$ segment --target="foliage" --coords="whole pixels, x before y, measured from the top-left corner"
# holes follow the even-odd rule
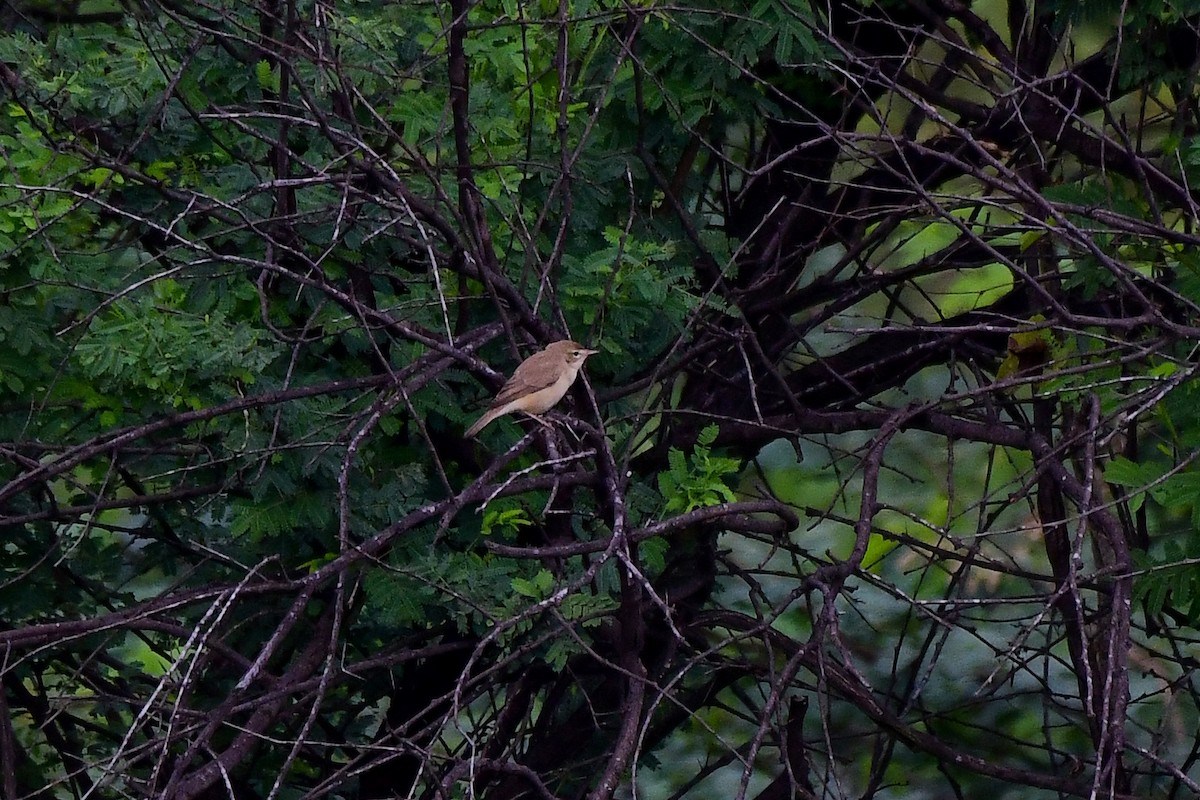
[[[733,491],[726,485],[725,480],[740,469],[742,463],[738,459],[714,456],[710,450],[719,433],[719,427],[711,425],[701,431],[691,457],[687,457],[680,449],[670,448],[667,455],[669,468],[658,476],[659,490],[666,501],[665,512],[669,514],[692,511],[704,507],[736,502],[737,498]]]

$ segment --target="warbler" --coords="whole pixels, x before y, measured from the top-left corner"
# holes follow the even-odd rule
[[[487,411],[465,431],[465,437],[474,437],[487,425],[498,417],[514,412],[521,412],[537,418],[557,404],[575,381],[587,357],[599,351],[586,348],[570,339],[550,343],[546,348],[523,361],[500,390]]]

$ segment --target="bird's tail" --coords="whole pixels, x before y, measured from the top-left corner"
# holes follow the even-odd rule
[[[500,409],[489,409],[466,430],[464,434],[464,438],[473,438],[487,425],[497,417],[500,416]]]

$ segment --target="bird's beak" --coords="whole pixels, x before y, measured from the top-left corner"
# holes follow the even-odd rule
[[[595,354],[597,354],[601,351],[590,349],[583,348],[583,352],[585,356],[589,356]]]

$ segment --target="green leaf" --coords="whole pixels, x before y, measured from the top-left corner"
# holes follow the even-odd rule
[[[665,566],[665,557],[670,545],[667,539],[663,537],[655,536],[640,542],[638,551],[647,569],[653,574],[661,573]]]
[[[517,577],[513,578],[511,584],[514,591],[519,595],[536,600],[542,600],[552,593],[555,581],[553,574],[543,569],[536,574],[532,579]]]
[[[256,62],[255,67],[255,74],[259,88],[266,91],[279,92],[279,76],[267,60],[263,59]]]
[[[665,500],[665,510],[669,513],[687,512],[699,508],[736,500],[736,494],[724,483],[726,476],[739,472],[742,461],[734,458],[712,455],[709,445],[715,440],[719,431],[716,426],[708,426],[700,433],[693,454],[690,458],[674,447],[668,451],[668,470],[659,474],[658,481],[660,492]]]
[[[492,506],[484,513],[481,531],[483,535],[488,536],[494,533],[505,533],[513,536],[522,528],[530,526],[534,523],[529,517],[527,511],[521,507],[512,507],[508,508]]]

